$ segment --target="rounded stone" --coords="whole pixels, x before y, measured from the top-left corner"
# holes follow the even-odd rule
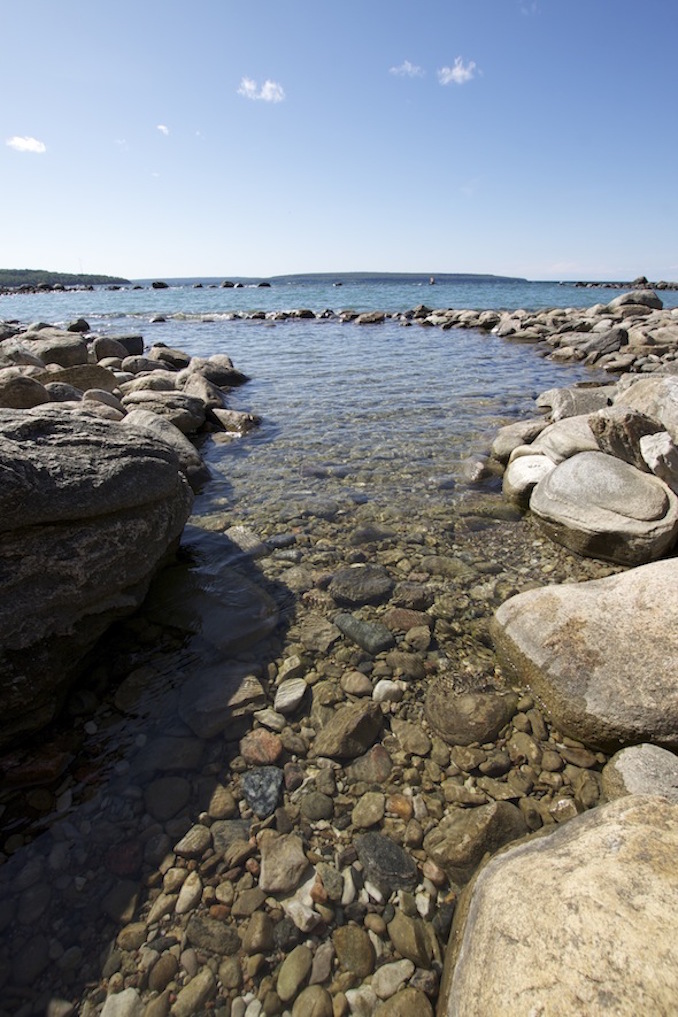
[[[388,597],[393,589],[394,583],[388,573],[382,566],[374,565],[359,565],[338,571],[330,584],[329,589],[330,594],[338,604],[348,606],[356,606],[379,603]]]
[[[240,754],[248,765],[255,766],[264,766],[276,763],[283,751],[283,745],[279,736],[263,728],[257,728],[245,736],[240,743]]]
[[[295,947],[282,963],[278,976],[276,990],[280,999],[286,1004],[294,999],[311,972],[313,957],[311,950],[306,946],[302,944]]]
[[[325,988],[319,985],[311,985],[304,989],[295,1000],[292,1010],[292,1017],[333,1017],[333,1007],[332,998]]]
[[[477,742],[481,744],[495,740],[501,730],[509,721],[517,710],[518,696],[512,692],[456,692],[450,676],[442,675],[431,684],[425,700],[425,715],[430,725],[448,744],[467,746]]]
[[[301,799],[300,806],[300,813],[307,819],[313,822],[320,820],[326,820],[331,818],[334,813],[334,808],[332,800],[329,796],[317,791],[312,791],[307,794]]]
[[[345,925],[335,929],[332,938],[338,962],[344,970],[351,972],[360,978],[365,978],[373,972],[376,958],[374,947],[368,934],[364,929],[354,925]]]
[[[375,1017],[433,1017],[433,1009],[430,1001],[422,991],[411,987],[406,987],[378,1006],[374,1012]]]
[[[158,959],[156,963],[151,970],[148,979],[148,986],[151,991],[162,992],[175,977],[178,971],[178,962],[176,957],[168,951],[165,951]]]
[[[352,812],[352,821],[354,826],[358,828],[365,829],[370,827],[380,822],[384,815],[385,809],[385,797],[383,793],[377,792],[366,792],[357,802]]]

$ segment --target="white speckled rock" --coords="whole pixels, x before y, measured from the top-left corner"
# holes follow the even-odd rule
[[[274,703],[274,709],[279,713],[285,715],[293,713],[300,704],[306,693],[308,687],[304,678],[294,678],[283,681],[276,691]]]

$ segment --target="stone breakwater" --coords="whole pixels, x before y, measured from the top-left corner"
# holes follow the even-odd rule
[[[45,843],[6,839],[1,915],[0,1012],[161,1016],[215,1013],[227,1017],[321,1014],[330,1017],[440,1014],[549,1013],[669,1013],[675,997],[675,754],[671,722],[675,710],[658,681],[672,682],[675,585],[671,558],[627,570],[623,564],[579,556],[531,515],[521,519],[526,493],[505,502],[479,488],[466,499],[400,527],[387,511],[311,498],[280,519],[262,518],[256,532],[215,514],[201,523],[210,533],[205,587],[217,622],[196,636],[167,579],[150,614],[131,620],[101,657],[97,721],[88,720],[86,688],[72,704],[73,722],[119,732],[123,755],[109,784],[72,815],[60,800]],[[492,329],[520,320],[524,340],[551,356],[572,332],[588,332],[618,312],[552,312],[553,335],[524,314],[418,310],[402,316],[403,323]],[[548,419],[498,437],[493,456],[472,465],[472,480],[502,472],[511,454],[544,433]],[[243,646],[226,630],[235,587],[248,601],[249,630]],[[641,375],[671,370],[670,351],[632,366]],[[149,718],[141,736],[125,736],[120,718]],[[591,393],[584,387],[561,393],[563,405]],[[29,789],[22,792],[37,811],[45,796]],[[548,459],[563,437],[535,453]],[[548,396],[552,427],[560,414]],[[654,423],[668,432],[657,404]],[[630,736],[619,713],[637,725]],[[590,318],[592,327],[565,328]]]

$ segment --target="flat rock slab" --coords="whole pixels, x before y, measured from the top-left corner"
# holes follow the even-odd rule
[[[336,625],[340,631],[368,653],[375,655],[390,649],[395,646],[395,638],[387,627],[377,622],[368,622],[352,614],[343,613],[336,616],[334,620]]]
[[[378,703],[362,700],[339,708],[317,735],[313,747],[313,755],[342,759],[362,756],[372,745],[381,731],[383,719],[382,711]]]
[[[548,536],[579,554],[625,564],[636,565],[657,559],[673,545],[678,535],[678,498],[663,482],[623,461],[599,452],[581,452],[564,461],[538,483],[530,498],[530,510]]]
[[[594,746],[614,751],[625,745],[646,741],[674,749],[678,747],[678,633],[675,622],[678,611],[678,561],[671,559],[653,563],[610,577],[576,585],[567,584],[529,591],[511,598],[499,608],[492,622],[492,633],[501,663],[512,681],[529,686],[545,706],[556,726],[564,733]]]
[[[579,1017],[584,1014],[614,1013],[618,1017],[660,1017],[674,1012],[678,992],[678,869],[674,863],[678,849],[678,809],[663,799],[631,796],[581,815],[549,835],[516,845],[490,860],[459,905],[448,952],[438,1008],[439,1017],[526,1017],[537,1014]]]
[[[336,573],[329,586],[329,593],[339,605],[354,606],[379,603],[388,598],[395,584],[383,566],[366,564],[342,569]]]

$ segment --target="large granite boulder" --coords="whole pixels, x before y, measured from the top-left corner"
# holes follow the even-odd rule
[[[447,953],[437,1017],[532,1017],[538,1015],[580,1017],[584,1014],[614,1014],[618,1017],[659,1017],[675,1012],[678,982],[678,808],[662,798],[631,796],[585,813],[545,836],[523,842],[492,858],[465,893],[458,907]]]
[[[642,306],[660,310],[664,307],[661,298],[649,287],[640,289],[635,289],[620,295],[612,300],[608,305],[608,309],[616,309],[628,306]]]
[[[530,500],[530,510],[548,536],[579,554],[625,564],[636,565],[657,559],[673,546],[678,535],[678,498],[660,479],[642,472],[626,462],[600,452],[588,451],[573,456],[562,462],[536,485]]]
[[[613,751],[625,745],[646,741],[670,748],[678,748],[678,631],[674,622],[678,611],[678,561],[669,558],[596,581],[540,588],[512,597],[498,609],[490,626],[499,658],[511,681],[529,686],[545,707],[557,728],[564,734]]]
[[[55,328],[47,327],[34,332],[28,331],[22,337],[32,354],[38,357],[46,364],[56,364],[62,367],[69,367],[79,364],[86,364],[88,359],[88,347],[86,341],[75,334]]]
[[[0,744],[49,722],[55,715],[82,657],[114,619],[133,610],[142,602],[152,576],[181,533],[192,504],[192,495],[172,448],[149,435],[93,416],[75,416],[56,406],[45,406],[23,411],[0,410],[0,650],[0,680],[3,708],[0,720]]]

